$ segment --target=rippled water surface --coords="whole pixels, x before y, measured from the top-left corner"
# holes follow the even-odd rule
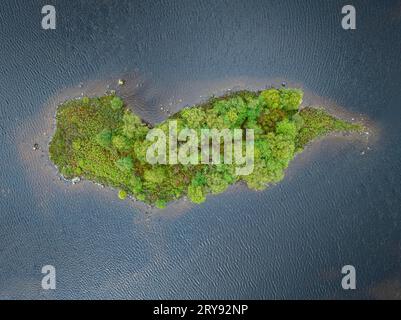
[[[357,10],[357,31],[344,31],[341,27],[341,1],[269,1],[265,0],[191,1],[52,1],[57,11],[57,30],[41,30],[41,4],[37,1],[0,1],[0,137],[1,141],[0,198],[0,298],[324,298],[400,298],[401,294],[401,145],[399,136],[401,132],[401,1],[352,1]],[[173,112],[184,106],[236,88],[260,88],[285,79],[350,112],[370,119],[379,129],[369,143],[357,143],[349,139],[332,138],[316,143],[292,163],[283,182],[263,192],[252,192],[241,186],[219,196],[210,196],[205,204],[194,206],[183,203],[164,213],[146,214],[136,205],[118,200],[114,191],[101,188],[88,182],[72,185],[60,181],[47,159],[45,149],[52,132],[55,101],[92,89],[101,90],[121,75],[126,75],[133,85],[124,94],[139,114],[150,121],[159,121],[168,116],[159,109],[163,106]],[[40,287],[42,265],[55,265],[57,273],[57,290],[44,292]],[[353,264],[357,271],[357,291],[341,290],[341,266]],[[41,151],[31,150],[34,142],[40,142]]]

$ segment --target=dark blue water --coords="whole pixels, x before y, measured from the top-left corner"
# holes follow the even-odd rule
[[[57,11],[57,30],[47,31],[41,30],[41,1],[4,0],[0,4],[0,134],[1,139],[0,200],[0,298],[315,298],[401,298],[401,145],[399,136],[401,132],[401,1],[352,1],[357,11],[357,31],[344,31],[341,27],[343,1],[277,1],[257,0],[235,1],[52,1]],[[344,139],[329,139],[308,150],[294,161],[282,183],[262,192],[242,190],[208,198],[207,203],[192,207],[179,214],[145,214],[129,202],[118,201],[114,191],[101,189],[89,183],[73,186],[60,182],[46,160],[45,146],[51,132],[41,132],[48,122],[47,100],[70,86],[133,72],[147,80],[141,111],[151,113],[163,102],[177,108],[179,98],[197,99],[215,93],[217,88],[250,87],[277,78],[295,82],[351,112],[367,116],[380,130],[370,147]],[[344,292],[341,287],[341,266],[353,264],[357,272],[357,290]],[[57,274],[57,288],[54,292],[41,290],[42,265],[55,265]],[[35,153],[31,146],[42,135],[41,151]]]

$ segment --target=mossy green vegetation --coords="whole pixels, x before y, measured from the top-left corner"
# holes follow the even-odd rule
[[[242,180],[252,189],[261,190],[283,178],[285,170],[297,152],[301,151],[313,139],[336,131],[360,131],[362,126],[337,119],[322,109],[310,108],[300,108],[304,92],[298,89],[281,88],[264,90],[259,92],[243,91],[232,93],[222,97],[213,97],[203,104],[185,108],[171,117],[177,122],[179,129],[190,128],[199,131],[206,128],[215,129],[254,129],[254,168],[252,173],[244,176],[236,175],[234,164],[205,165],[161,164],[150,164],[146,159],[146,151],[152,143],[145,138],[152,128],[125,106],[122,99],[114,95],[91,98],[86,97],[68,101],[59,106],[56,117],[57,128],[50,144],[50,158],[65,178],[70,179],[77,177],[90,180],[119,189],[119,199],[125,199],[129,194],[141,201],[164,208],[168,202],[186,195],[193,203],[203,203],[208,193],[216,194],[224,192],[228,186]],[[168,134],[168,119],[154,126]]]
[[[124,190],[119,190],[118,195],[119,199],[124,200],[126,199],[128,195],[126,191]]]

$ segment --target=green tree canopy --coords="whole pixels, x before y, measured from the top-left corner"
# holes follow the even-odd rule
[[[199,204],[205,201],[206,199],[205,195],[202,189],[202,188],[203,187],[190,185],[188,188],[188,196],[192,202]]]
[[[119,190],[118,195],[119,199],[123,200],[127,198],[127,192],[124,190]]]
[[[106,148],[110,146],[112,141],[112,131],[109,129],[103,129],[96,137],[96,142],[101,146]]]
[[[117,160],[116,162],[116,166],[122,171],[127,172],[131,172],[133,168],[133,160],[129,155],[128,157],[124,157]]]
[[[120,151],[128,151],[132,146],[129,139],[122,135],[113,135],[112,139],[112,143],[115,148]]]
[[[154,167],[154,168],[146,170],[145,169],[144,176],[145,181],[149,182],[153,184],[162,184],[166,177],[165,169],[161,167]]]
[[[111,108],[116,111],[116,110],[120,110],[121,109],[123,105],[123,101],[119,97],[115,96],[111,101]]]
[[[299,107],[302,102],[303,97],[303,93],[301,90],[297,89],[280,89],[280,104],[282,105],[282,109],[289,111],[298,110]]]
[[[270,89],[262,91],[261,96],[263,99],[267,108],[272,109],[276,109],[281,108],[280,99],[280,94],[279,90],[275,89],[271,88],[273,89]]]

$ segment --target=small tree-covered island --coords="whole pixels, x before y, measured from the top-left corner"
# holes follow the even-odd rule
[[[272,88],[262,91],[240,91],[231,93],[221,97],[212,97],[207,102],[183,109],[166,120],[154,126],[143,121],[125,105],[122,99],[114,94],[93,98],[86,97],[67,101],[58,107],[56,118],[56,130],[49,147],[50,159],[57,167],[62,176],[68,179],[81,178],[119,189],[118,197],[123,200],[129,195],[138,200],[162,208],[169,202],[186,196],[194,203],[204,203],[207,194],[216,194],[224,192],[228,186],[243,180],[250,189],[261,190],[283,179],[285,170],[296,154],[302,151],[309,142],[318,137],[334,132],[362,131],[363,126],[338,119],[330,115],[323,108],[300,107],[304,93],[298,89],[284,88],[276,89]],[[149,139],[149,132],[156,128],[162,130],[168,138],[171,133],[169,124],[173,119],[178,130],[189,128],[199,132],[204,129],[231,130],[240,129],[253,131],[253,156],[252,171],[245,174],[238,172],[236,163],[204,164],[200,159],[186,164],[180,163],[149,163],[147,156],[148,149],[156,142]],[[178,150],[186,145],[185,141],[175,141]],[[223,157],[225,151],[222,138],[220,152]],[[172,152],[169,146],[172,142],[167,139],[167,153]],[[245,133],[243,137],[245,150]]]

